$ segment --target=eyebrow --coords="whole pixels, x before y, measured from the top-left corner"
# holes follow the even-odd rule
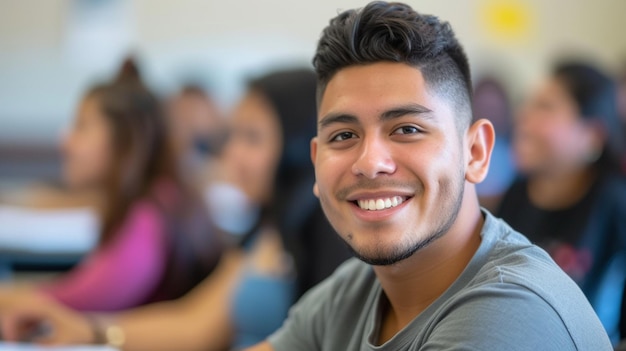
[[[320,128],[324,128],[330,125],[337,123],[342,123],[349,124],[358,123],[358,118],[353,115],[341,113],[336,114],[330,113],[321,119],[318,124]]]
[[[385,121],[409,115],[418,115],[430,118],[433,111],[419,104],[408,104],[393,108],[384,112],[380,116],[380,120]]]
[[[413,104],[413,103],[395,107],[382,113],[378,118],[382,121],[386,121],[410,115],[417,115],[422,116],[427,119],[431,119],[433,111],[419,104]],[[320,119],[319,124],[320,129],[336,123],[341,123],[350,124],[359,123],[359,119],[355,116],[347,113],[331,113]]]

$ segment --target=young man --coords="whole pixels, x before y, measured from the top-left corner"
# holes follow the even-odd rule
[[[450,26],[434,17],[419,14],[406,5],[375,2],[360,10],[348,10],[332,20],[322,34],[314,61],[318,77],[318,134],[310,146],[317,179],[315,191],[331,224],[359,258],[344,264],[333,276],[308,293],[293,309],[283,328],[253,350],[394,350],[612,350],[608,337],[583,294],[546,254],[504,223],[479,207],[475,187],[486,175],[495,138],[492,125],[483,119],[471,124],[471,81],[467,59]]]

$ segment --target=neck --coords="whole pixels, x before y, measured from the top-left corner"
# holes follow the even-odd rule
[[[389,302],[389,308],[384,319],[381,335],[382,343],[403,328],[445,292],[461,274],[479,247],[481,240],[480,234],[484,220],[482,216],[473,186],[466,185],[464,200],[456,220],[447,233],[439,239],[417,252],[409,258],[393,265],[387,266],[375,266],[374,269]]]
[[[529,200],[535,205],[541,208],[548,209],[559,209],[568,207],[576,203],[582,199],[589,190],[595,178],[595,172],[588,168],[583,168],[571,171],[537,174],[529,178],[528,187]]]

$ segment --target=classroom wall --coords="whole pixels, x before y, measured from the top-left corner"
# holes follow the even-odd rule
[[[212,0],[0,0],[0,143],[30,141],[53,142],[62,134],[82,93],[90,84],[111,74],[123,56],[131,50],[139,57],[148,80],[163,94],[173,91],[183,81],[196,80],[211,88],[224,106],[229,106],[236,98],[245,77],[285,63],[309,64],[320,30],[341,9],[363,6],[367,1],[347,0],[288,1],[267,0],[216,1]],[[517,98],[540,76],[552,58],[563,53],[588,56],[614,72],[626,58],[626,41],[622,37],[626,0],[549,0],[447,0],[443,1],[409,1],[418,11],[435,14],[451,23],[466,48],[476,75],[493,69],[502,74]]]

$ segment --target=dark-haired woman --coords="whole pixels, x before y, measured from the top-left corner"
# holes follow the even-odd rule
[[[168,133],[159,101],[141,82],[133,64],[127,61],[115,82],[99,85],[89,90],[81,102],[72,128],[64,144],[64,180],[70,188],[88,190],[100,193],[102,199],[100,209],[102,222],[99,246],[83,262],[66,274],[48,283],[19,289],[18,294],[41,293],[73,309],[84,311],[117,311],[156,301],[178,298],[191,289],[207,275],[218,262],[220,245],[216,235],[212,234],[206,211],[179,179],[168,141]],[[14,289],[5,287],[0,294],[0,300],[10,298]]]
[[[338,264],[351,255],[328,223],[312,190],[315,181],[313,165],[309,157],[310,141],[316,134],[317,109],[315,100],[316,76],[312,71],[303,69],[277,72],[251,82],[247,93],[240,103],[234,118],[231,139],[225,149],[224,158],[230,164],[226,167],[234,171],[229,179],[259,206],[258,230],[254,230],[243,238],[243,246],[251,248],[248,262],[233,296],[231,317],[234,329],[232,345],[233,349],[240,349],[257,344],[282,325],[289,308],[304,292],[331,274]]]
[[[524,176],[514,183],[503,198],[499,213],[513,228],[526,234],[531,240],[545,248],[559,265],[578,283],[594,307],[615,343],[619,339],[618,322],[626,269],[626,183],[619,173],[619,144],[621,140],[616,107],[616,91],[613,81],[593,67],[580,63],[565,63],[555,67],[551,75],[531,98],[516,121],[513,143],[517,164]]]
[[[14,339],[19,338],[21,326],[37,321],[46,320],[54,329],[52,339],[37,339],[53,343],[77,343],[112,342],[101,337],[112,329],[124,334],[123,343],[112,343],[126,351],[208,350],[241,349],[263,340],[282,324],[292,303],[309,288],[329,275],[350,253],[326,220],[318,201],[313,195],[314,173],[309,156],[309,142],[316,132],[315,74],[309,70],[289,70],[270,74],[252,82],[247,92],[234,111],[232,118],[231,136],[225,147],[223,156],[230,197],[214,199],[212,211],[232,206],[226,203],[233,198],[246,197],[246,204],[256,204],[256,210],[244,211],[250,215],[234,218],[240,222],[249,222],[253,225],[239,237],[241,249],[226,253],[218,268],[198,287],[181,299],[135,309],[95,323],[90,319],[48,302],[31,307],[18,302],[10,306],[0,304],[0,317],[3,323],[5,336]],[[234,211],[226,211],[223,216],[231,216]],[[223,224],[223,228],[236,227]]]

